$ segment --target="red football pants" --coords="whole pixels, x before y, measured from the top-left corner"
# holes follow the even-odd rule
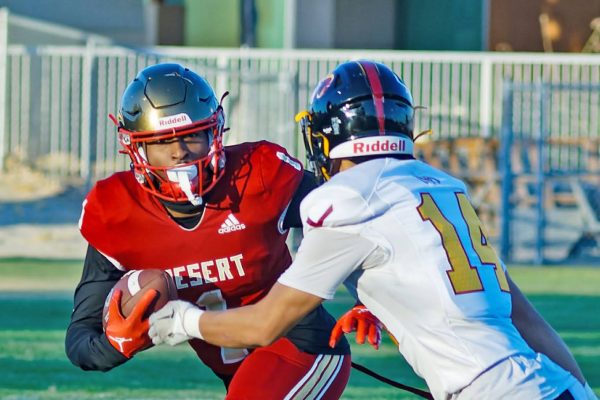
[[[239,400],[243,399],[252,400],[314,399],[333,400],[339,399],[349,379],[351,367],[351,355],[315,355],[302,352],[291,342],[285,338],[281,338],[271,345],[266,347],[258,348],[246,357],[232,379],[227,393],[226,400]]]

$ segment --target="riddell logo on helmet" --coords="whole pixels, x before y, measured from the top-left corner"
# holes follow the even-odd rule
[[[405,141],[394,141],[386,140],[384,141],[377,141],[372,143],[368,143],[360,142],[353,143],[353,150],[354,154],[366,154],[380,152],[401,152],[405,151]]]
[[[186,113],[181,113],[176,115],[165,117],[159,118],[158,123],[160,129],[165,129],[183,126],[193,123],[190,118]]]

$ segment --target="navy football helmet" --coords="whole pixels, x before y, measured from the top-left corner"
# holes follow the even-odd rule
[[[318,177],[327,180],[331,177],[331,159],[384,155],[412,155],[414,110],[412,95],[403,81],[388,67],[383,64],[365,60],[359,60],[342,63],[318,84],[313,94],[309,110],[301,112],[295,117],[301,126],[308,159]]]

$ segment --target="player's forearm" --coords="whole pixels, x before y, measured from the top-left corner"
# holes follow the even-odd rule
[[[72,323],[68,328],[65,340],[65,351],[70,361],[78,367],[84,370],[90,370],[107,371],[127,361],[127,358],[120,354],[108,341],[104,334],[81,323]]]
[[[204,340],[215,345],[226,347],[255,347],[269,345],[290,330],[296,323],[319,305],[322,298],[276,283],[267,295],[257,303],[252,305],[220,312],[205,312],[200,319],[200,330]]]
[[[267,315],[262,315],[258,307],[253,305],[236,309],[232,309],[221,312],[207,312],[203,313],[200,319],[200,331],[205,341],[218,346],[235,348],[250,347],[259,347],[268,345],[275,341],[285,332],[285,328],[275,322]]]
[[[558,334],[543,318],[535,309],[522,293],[518,287],[509,278],[513,307],[512,320],[521,335],[533,350],[544,354],[552,360],[575,376],[580,382],[585,383],[585,378],[575,359],[562,339]]]
[[[67,330],[65,341],[65,350],[68,357],[73,364],[84,370],[94,370],[107,371],[125,362],[127,358],[120,354],[109,342],[102,330],[102,311],[105,299],[116,281],[123,275],[122,271],[116,270],[112,264],[93,247],[89,246],[85,261],[81,279],[75,292],[73,310],[70,323]]]
[[[193,338],[198,338],[217,346],[236,348],[256,347],[269,345],[283,335],[301,319],[320,304],[322,298],[276,283],[268,294],[256,304],[219,312],[202,310],[192,303],[180,300],[174,300],[169,302],[150,316],[149,321],[150,327],[148,333],[154,344],[166,343],[173,346]]]

